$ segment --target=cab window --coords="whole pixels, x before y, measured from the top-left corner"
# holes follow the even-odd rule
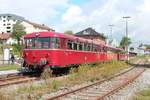
[[[30,39],[25,39],[25,42],[26,46],[24,46],[28,49],[30,49],[34,48],[34,39],[32,38],[28,38]]]
[[[45,49],[50,48],[50,38],[48,37],[37,37],[39,38],[35,38],[35,43],[34,41],[35,45],[35,48],[40,49],[44,48]]]

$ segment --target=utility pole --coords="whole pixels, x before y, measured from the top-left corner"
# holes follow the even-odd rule
[[[126,23],[126,36],[128,40],[128,19],[132,17],[128,16],[124,16],[123,19],[125,19]],[[130,60],[129,57],[129,45],[126,45],[125,50],[126,50],[128,55],[127,58],[128,62]],[[127,40],[127,42],[128,42],[128,41]]]
[[[112,34],[114,25],[112,24],[108,25],[110,28],[110,37],[111,37],[109,42],[112,41],[113,41],[113,37]]]

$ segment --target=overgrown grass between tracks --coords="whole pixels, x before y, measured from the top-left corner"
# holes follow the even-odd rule
[[[137,93],[135,94],[137,95],[135,95],[133,100],[150,100],[150,85],[149,87]]]
[[[97,80],[101,80],[102,79],[110,76],[126,68],[128,68],[128,66],[125,62],[121,61],[112,61],[110,62],[102,63],[91,65],[86,64],[82,65],[78,68],[78,71],[73,71],[77,69],[71,69],[69,76],[59,80],[54,79],[52,80],[51,78],[47,79],[43,78],[45,81],[43,83],[39,84],[32,84],[32,81],[30,85],[31,86],[23,86],[18,89],[14,92],[9,94],[9,96],[14,97],[18,97],[18,94],[20,97],[20,94],[25,94],[18,99],[25,100],[29,98],[34,99],[39,99],[44,94],[48,94],[54,91],[56,91],[62,87],[70,87],[75,85],[80,84],[87,82],[93,82]],[[5,100],[7,100],[7,99],[4,94],[4,92],[2,96],[2,91],[0,91],[0,96],[1,98],[5,97]]]

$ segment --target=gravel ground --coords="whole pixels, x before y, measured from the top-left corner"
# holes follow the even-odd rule
[[[118,91],[118,92],[111,96],[106,98],[106,100],[132,100],[136,92],[145,89],[143,88],[147,88],[150,84],[150,69],[147,69],[141,76],[136,79],[136,81],[135,81],[124,88]]]
[[[41,99],[41,100],[45,99],[45,98],[50,96],[51,97],[55,96],[59,94],[60,94],[71,91],[72,90],[74,90],[91,84],[94,82],[84,82],[84,83],[71,86],[67,87],[62,87],[57,91],[51,92],[53,93],[43,95]],[[131,68],[126,68],[128,69],[125,69],[119,72],[121,73]],[[117,72],[117,74],[118,74],[118,73]],[[106,83],[107,83],[107,82],[106,81]]]

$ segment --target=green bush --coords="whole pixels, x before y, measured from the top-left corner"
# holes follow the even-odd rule
[[[12,45],[13,49],[13,53],[12,51],[13,54],[21,56],[22,51],[24,47],[24,46],[16,44],[14,44]]]

